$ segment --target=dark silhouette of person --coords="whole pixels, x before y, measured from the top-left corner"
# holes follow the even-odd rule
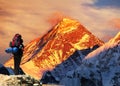
[[[10,43],[9,47],[10,46],[11,47],[5,50],[7,53],[12,53],[14,57],[14,71],[15,75],[18,75],[19,74],[20,66],[21,59],[23,55],[23,50],[24,48],[22,36],[19,34],[15,34],[15,35]]]

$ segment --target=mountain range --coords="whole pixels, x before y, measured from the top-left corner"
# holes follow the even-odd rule
[[[73,86],[69,84],[72,84],[73,82],[72,83],[65,83],[68,82],[67,80],[69,80],[75,78],[75,79],[77,78],[81,79],[78,81],[81,81],[81,85],[82,86],[120,86],[120,80],[119,82],[120,76],[120,40],[116,40],[119,39],[120,39],[120,35],[118,38],[118,34],[119,36],[120,34],[119,32],[116,37],[103,45],[103,46],[100,47],[94,51],[90,53],[82,60],[82,64],[78,67],[77,68],[77,69],[71,71],[70,70],[68,74],[60,81],[62,85],[63,83],[67,85],[64,86]],[[76,86],[80,86],[80,85],[74,85]],[[113,42],[110,41],[115,41]]]
[[[53,79],[61,84],[67,84],[64,86],[73,86],[73,85],[74,79],[77,79],[78,83],[84,86],[89,86],[84,83],[87,82],[86,84],[90,84],[92,86],[111,86],[116,83],[117,83],[114,78],[118,80],[119,78],[116,74],[116,72],[119,76],[119,70],[120,48],[120,43],[119,45],[120,37],[120,32],[112,39],[109,42],[105,43],[90,32],[82,25],[76,20],[68,18],[63,18],[63,20],[56,25],[44,35],[35,39],[26,45],[24,49],[24,54],[22,58],[21,65],[20,65],[25,74],[27,74],[37,79],[41,79],[44,81],[48,74],[48,70]],[[4,64],[7,67],[12,67],[13,69],[13,58],[9,60]],[[70,79],[71,81],[71,85],[67,83]],[[111,80],[115,83],[110,84]],[[116,86],[120,85],[116,84]],[[108,76],[109,74],[109,77],[105,77]],[[75,86],[77,86],[78,85],[74,85]],[[113,74],[112,76],[110,75]]]

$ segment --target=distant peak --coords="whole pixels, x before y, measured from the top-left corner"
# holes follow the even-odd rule
[[[115,41],[116,41],[120,40],[120,32],[118,32],[118,33],[115,37]]]
[[[112,43],[120,41],[120,32],[118,32],[116,36],[109,41],[110,42],[114,42]]]

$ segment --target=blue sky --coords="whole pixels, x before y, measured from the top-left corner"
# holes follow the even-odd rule
[[[5,48],[8,47],[9,42],[14,34],[19,32],[23,37],[25,45],[35,38],[40,36],[50,29],[51,25],[50,24],[47,20],[49,20],[52,16],[54,20],[54,14],[64,15],[69,16],[74,19],[76,19],[90,31],[96,36],[106,42],[107,41],[111,38],[115,36],[120,30],[120,0],[18,0],[0,0],[0,43],[1,41],[0,48],[0,63],[4,63],[10,56],[4,52]]]
[[[93,4],[98,7],[104,7],[102,8],[107,7],[112,7],[119,8],[120,6],[120,0],[95,0],[97,1]]]

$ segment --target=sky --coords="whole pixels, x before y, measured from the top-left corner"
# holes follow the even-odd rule
[[[6,54],[4,51],[5,49],[9,47],[9,43],[14,35],[16,33],[20,33],[22,36],[24,41],[24,45],[28,44],[30,41],[46,33],[52,26],[51,20],[52,21],[56,21],[54,20],[58,17],[64,16],[68,16],[72,18],[77,20],[91,32],[97,37],[106,42],[107,41],[111,38],[115,36],[120,30],[120,0],[0,0],[0,63],[2,63],[2,64],[9,59],[12,55],[13,54]]]

